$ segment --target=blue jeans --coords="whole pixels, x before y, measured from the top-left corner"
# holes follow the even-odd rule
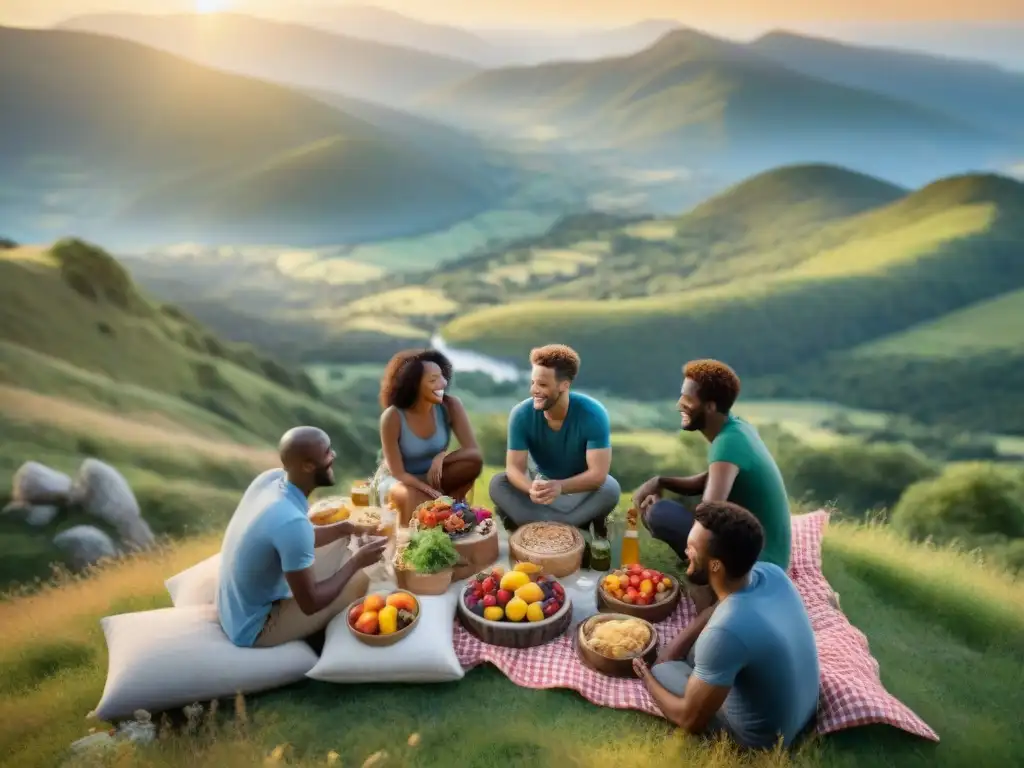
[[[650,506],[642,517],[643,523],[653,537],[668,544],[681,560],[686,560],[687,539],[695,518],[686,506],[673,500],[661,499]]]

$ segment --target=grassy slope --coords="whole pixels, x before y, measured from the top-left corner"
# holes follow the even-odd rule
[[[947,358],[976,355],[991,352],[1018,353],[1024,348],[1024,325],[1007,322],[1010,317],[1024,318],[1024,290],[1018,290],[973,305],[938,319],[851,350],[850,357],[904,357]]]
[[[934,746],[883,727],[860,728],[829,737],[796,756],[796,765],[855,766],[1009,764],[1024,746],[1014,715],[1023,703],[1024,680],[1017,658],[1024,629],[1022,584],[968,562],[964,556],[908,544],[879,529],[833,525],[825,540],[825,571],[851,620],[866,633],[881,664],[883,682],[939,732],[943,743]],[[135,757],[137,765],[253,765],[277,745],[288,743],[294,764],[321,765],[330,749],[340,753],[343,765],[356,764],[380,748],[393,755],[389,764],[428,766],[543,765],[590,766],[702,764],[711,768],[739,764],[734,754],[675,734],[658,718],[594,707],[569,690],[538,691],[516,688],[491,667],[475,670],[459,683],[424,686],[352,686],[339,696],[337,687],[310,681],[248,701],[248,729],[231,728],[192,739],[173,740]],[[153,557],[124,563],[56,590],[0,604],[0,658],[8,670],[0,713],[0,745],[19,766],[52,765],[70,741],[84,734],[83,714],[96,704],[105,678],[106,654],[97,619],[107,614],[168,605],[163,579],[216,551],[216,537],[187,542]],[[671,562],[663,546],[644,540],[645,559],[664,564]],[[497,706],[501,713],[485,724],[465,725]],[[421,733],[421,745],[411,750],[402,743],[409,732]],[[766,766],[786,763],[770,756],[752,764]],[[453,755],[452,733],[460,733],[458,758]]]
[[[126,475],[154,532],[173,536],[222,528],[240,490],[259,472],[277,462],[271,447],[286,429],[307,422],[327,429],[339,454],[340,473],[347,476],[369,471],[376,434],[372,418],[366,421],[323,403],[305,374],[294,374],[244,347],[224,344],[198,324],[169,307],[154,305],[136,291],[129,278],[111,258],[77,243],[61,243],[52,250],[29,248],[0,252],[0,482],[0,507],[8,500],[11,474],[26,460],[36,460],[73,475],[85,457],[92,456],[113,464]],[[88,521],[72,510],[44,529],[32,529],[15,517],[0,517],[0,584],[31,581],[49,574],[49,563],[61,559],[50,541],[58,530]]]
[[[221,433],[236,441],[275,441],[285,429],[298,423],[316,422],[333,433],[340,454],[357,462],[363,458],[363,424],[321,404],[309,379],[289,372],[247,348],[224,344],[198,324],[171,308],[155,306],[138,292],[123,269],[106,254],[72,242],[58,245],[54,250],[22,249],[0,253],[0,382],[116,410],[159,412]]]
[[[971,176],[941,180],[890,205],[825,226],[787,250],[803,258],[788,269],[690,291],[617,301],[523,301],[463,315],[443,328],[446,341],[521,360],[535,344],[549,340],[550,328],[559,328],[559,340],[574,345],[588,363],[584,375],[610,388],[653,397],[677,385],[679,363],[690,357],[713,356],[728,360],[747,376],[776,372],[812,358],[890,334],[1020,286],[1024,278],[1015,252],[1024,237],[1019,222],[1024,206],[1024,185],[1001,177]],[[643,338],[673,338],[675,357],[652,361],[632,340]],[[652,374],[639,381],[633,371],[642,366]],[[822,329],[809,335],[806,328]]]
[[[0,72],[5,82],[5,132],[0,154],[0,170],[17,183],[10,208],[0,211],[5,228],[21,239],[41,239],[39,232],[56,225],[31,224],[44,214],[59,218],[62,228],[94,237],[113,216],[119,226],[105,238],[134,236],[145,241],[197,239],[203,232],[199,206],[216,203],[219,223],[225,230],[261,222],[303,188],[334,201],[335,225],[319,206],[311,216],[292,210],[318,242],[346,240],[351,218],[359,214],[378,223],[373,233],[379,237],[408,232],[386,224],[381,210],[427,230],[487,207],[491,180],[482,180],[483,190],[455,176],[423,148],[407,149],[401,137],[285,87],[207,68],[139,44],[89,33],[0,28]],[[369,156],[355,162],[336,149],[351,143]],[[324,141],[331,147],[304,164],[311,144]],[[408,200],[394,190],[406,188],[415,192]],[[415,190],[433,189],[432,197]],[[289,162],[284,153],[299,153]]]

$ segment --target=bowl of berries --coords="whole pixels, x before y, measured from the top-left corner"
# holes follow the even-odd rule
[[[488,644],[513,648],[530,648],[549,642],[565,632],[572,619],[572,604],[561,583],[552,577],[542,573],[540,567],[530,563],[520,563],[512,570],[507,571],[500,567],[481,571],[469,580],[460,597],[458,604],[458,615],[463,626],[472,634]]]
[[[635,563],[624,566],[604,576],[598,584],[596,590],[598,611],[624,614],[640,618],[652,623],[664,620],[672,614],[681,596],[680,581],[654,569]]]

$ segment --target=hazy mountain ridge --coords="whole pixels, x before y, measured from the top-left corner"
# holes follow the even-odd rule
[[[291,210],[284,228],[317,242],[342,242],[433,229],[487,207],[508,188],[508,172],[492,171],[480,145],[452,138],[446,153],[464,156],[457,168],[449,168],[443,152],[407,141],[400,130],[401,117],[391,115],[388,131],[306,95],[278,85],[210,69],[174,55],[132,42],[89,33],[0,29],[0,75],[5,81],[0,105],[5,115],[0,167],[12,186],[5,202],[0,202],[0,228],[20,239],[45,239],[48,228],[31,222],[42,217],[61,216],[55,226],[116,245],[122,235],[150,244],[195,239],[214,234],[190,214],[201,204],[222,213],[224,230],[244,235],[246,227],[268,226],[268,210]],[[295,160],[324,145],[334,148],[328,162],[303,165]],[[292,157],[289,176],[260,187],[260,174],[281,169],[282,158]],[[317,210],[294,207],[295,190],[318,203]],[[358,231],[344,224],[345,217],[365,220]],[[347,155],[336,150],[343,145],[353,149]]]

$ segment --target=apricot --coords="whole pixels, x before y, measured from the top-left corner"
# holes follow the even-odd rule
[[[366,597],[363,604],[364,611],[368,611],[377,612],[387,604],[385,598],[379,594],[371,594]]]
[[[379,628],[378,611],[364,611],[355,622],[354,628],[359,631],[365,634],[377,634]]]

